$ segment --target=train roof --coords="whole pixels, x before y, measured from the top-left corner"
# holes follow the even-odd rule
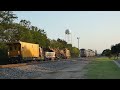
[[[8,42],[5,44],[18,44],[25,43],[29,43],[29,42],[17,41],[15,42]],[[30,44],[34,44],[36,43],[32,43]]]
[[[87,50],[83,48],[81,49],[79,50]]]

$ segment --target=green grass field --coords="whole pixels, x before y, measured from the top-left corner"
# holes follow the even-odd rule
[[[114,63],[112,59],[110,59],[103,57],[105,58],[97,58],[94,60],[87,66],[86,67],[85,69],[87,70],[86,75],[85,73],[86,78],[91,79],[120,79],[120,68]]]

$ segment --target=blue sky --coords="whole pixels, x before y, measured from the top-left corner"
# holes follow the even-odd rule
[[[19,18],[15,21],[18,22],[22,19],[25,19],[31,21],[31,24],[45,30],[49,39],[55,39],[60,38],[65,40],[65,30],[68,29],[71,31],[72,41],[73,46],[74,46],[78,47],[78,42],[77,37],[80,37],[79,42],[79,46],[81,48],[97,50],[100,54],[103,50],[111,47],[111,45],[115,44],[120,43],[120,12],[118,11],[14,11],[14,12],[18,17]]]

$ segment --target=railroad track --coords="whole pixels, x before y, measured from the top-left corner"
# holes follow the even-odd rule
[[[4,65],[0,65],[0,68],[10,68],[15,67],[24,66],[28,64],[26,63],[23,63],[19,64],[10,64]]]
[[[30,61],[32,62],[23,63],[13,64],[1,65],[0,64],[0,68],[8,68],[17,67],[29,65],[33,65],[43,63],[52,62],[50,61]]]
[[[40,64],[40,61],[33,61],[25,63],[12,64],[0,65],[0,68],[8,68],[17,67],[29,65]]]
[[[53,62],[62,61],[66,61],[71,59],[63,59],[61,60],[49,61],[33,61],[25,63],[12,64],[2,65],[0,65],[0,68],[8,68],[17,67],[29,65],[33,65],[43,63]],[[87,59],[85,60],[84,58],[83,61],[89,61]],[[71,61],[75,61],[77,60],[73,60]],[[81,60],[82,60],[82,59],[81,58]]]

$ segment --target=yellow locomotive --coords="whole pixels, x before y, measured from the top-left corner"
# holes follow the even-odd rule
[[[8,48],[8,53],[9,61],[13,63],[16,62],[21,62],[29,60],[37,60],[41,58],[42,56],[42,48],[39,47],[39,44],[27,43],[28,42],[17,41],[19,42],[15,42],[7,43],[9,50]]]

